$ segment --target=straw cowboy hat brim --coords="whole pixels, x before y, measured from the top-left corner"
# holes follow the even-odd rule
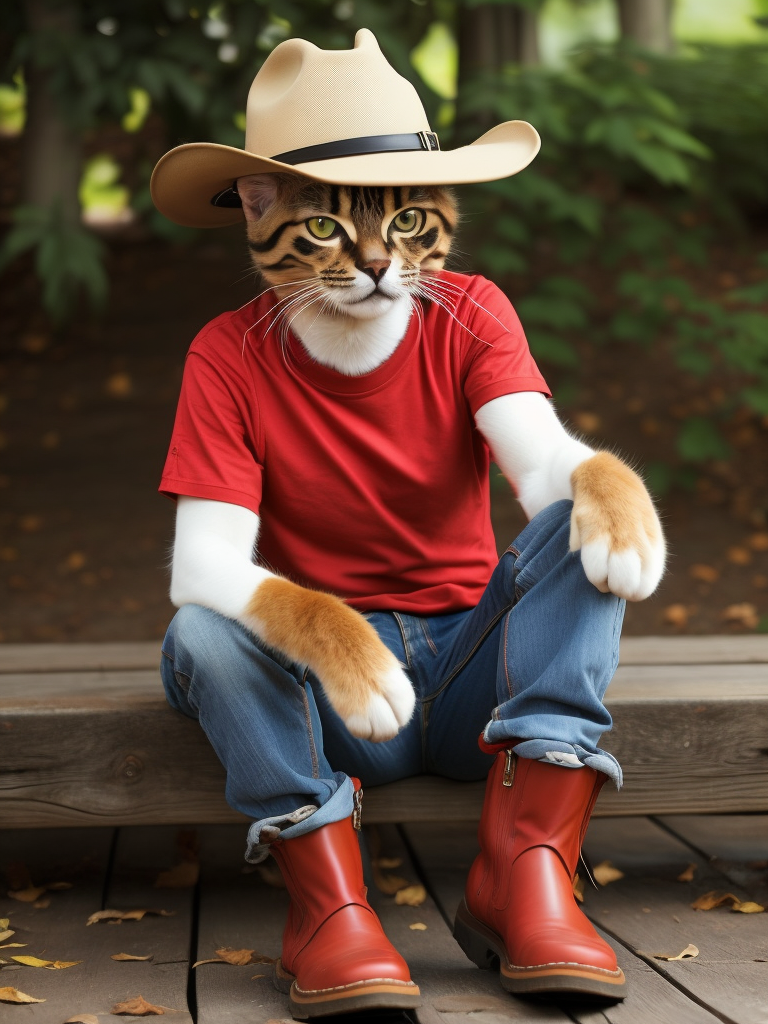
[[[189,227],[212,227],[238,223],[243,217],[235,182],[238,177],[260,173],[291,173],[311,180],[342,185],[449,185],[495,180],[516,174],[531,162],[541,146],[537,131],[525,121],[508,121],[493,128],[470,145],[451,151],[441,151],[414,87],[387,63],[372,33],[362,28],[356,35],[354,50],[323,51],[303,39],[289,39],[274,49],[259,71],[248,95],[245,149],[210,143],[192,143],[176,147],[160,159],[152,175],[151,190],[156,207],[169,219]]]

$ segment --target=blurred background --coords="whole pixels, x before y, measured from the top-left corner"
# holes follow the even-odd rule
[[[538,127],[544,146],[533,166],[510,180],[460,190],[464,218],[452,269],[487,274],[510,294],[563,418],[590,443],[619,451],[641,469],[662,510],[672,550],[669,573],[656,596],[627,610],[627,633],[768,632],[768,0],[304,0],[236,0],[211,4],[180,0],[15,0],[0,9],[0,212],[4,237],[0,245],[0,642],[159,639],[172,613],[166,594],[174,505],[155,494],[172,424],[186,348],[210,318],[247,301],[256,291],[241,228],[195,232],[175,227],[153,210],[147,189],[155,159],[178,143],[203,140],[243,146],[245,96],[258,67],[276,44],[294,34],[325,48],[350,47],[358,27],[372,28],[390,62],[417,86],[444,149],[468,142],[499,121],[523,117]],[[524,522],[508,486],[493,469],[494,524],[503,549]]]

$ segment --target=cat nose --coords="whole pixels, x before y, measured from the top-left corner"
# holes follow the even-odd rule
[[[372,279],[377,286],[380,281],[391,264],[391,260],[387,259],[376,259],[368,261],[363,267],[359,268]]]

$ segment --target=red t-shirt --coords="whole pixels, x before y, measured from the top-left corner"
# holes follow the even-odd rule
[[[429,615],[475,607],[498,560],[490,518],[488,446],[474,425],[473,414],[488,401],[507,393],[523,391],[550,393],[529,351],[520,322],[505,295],[485,278],[443,272],[441,276],[466,293],[451,304],[456,319],[435,303],[412,315],[406,335],[390,358],[370,373],[351,378],[315,362],[292,334],[285,344],[270,326],[271,291],[237,311],[223,314],[204,328],[189,349],[171,445],[159,490],[168,496],[187,495],[241,505],[260,515],[259,553],[264,564],[299,583],[338,594],[359,610],[387,609]]]

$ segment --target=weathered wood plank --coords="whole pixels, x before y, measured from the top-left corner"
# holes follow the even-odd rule
[[[0,673],[117,670],[157,669],[160,659],[160,641],[143,642],[0,644]]]
[[[768,815],[713,815],[709,816],[673,816],[661,818],[659,822],[684,842],[705,855],[711,867],[752,894],[757,902],[768,907]]]
[[[78,1012],[93,1014],[106,1021],[114,1004],[141,994],[147,1001],[167,1008],[163,1018],[182,1024],[193,1024],[186,1007],[186,986],[192,900],[190,891],[156,890],[152,885],[158,870],[172,864],[174,829],[144,829],[119,837],[114,851],[112,829],[0,832],[0,861],[24,861],[36,882],[72,881],[73,889],[48,893],[50,907],[40,910],[7,898],[0,899],[0,917],[9,917],[16,932],[11,941],[27,942],[25,948],[4,950],[0,957],[22,954],[53,960],[82,961],[78,966],[55,972],[23,965],[17,973],[3,967],[0,984],[8,984],[47,1001],[24,1008],[25,1019],[46,1024],[58,1024]],[[174,917],[149,917],[113,927],[105,923],[85,926],[89,916],[106,905],[119,910],[162,907],[174,911]],[[152,963],[113,962],[111,955],[121,952],[153,956]],[[143,1019],[130,1016],[120,1018],[129,1022]],[[106,876],[108,864],[113,863],[113,872]]]
[[[160,658],[160,641],[143,642],[0,644],[0,673],[90,671],[156,669]],[[626,637],[621,641],[621,665],[640,664],[666,665],[679,664],[731,664],[768,662],[768,637],[758,635],[738,636],[721,635],[717,636],[660,636]]]
[[[634,664],[670,665],[674,664],[709,665],[715,664],[768,663],[768,635],[717,635],[712,636],[657,636],[625,637],[621,640],[620,663],[625,665]]]
[[[570,1005],[567,1012],[580,1024],[706,1024],[715,1024],[719,1019],[677,990],[642,960],[627,950],[617,941],[601,930],[601,934],[615,950],[620,965],[627,976],[628,996],[622,1003],[597,1009]],[[445,916],[452,921],[463,895],[467,871],[478,850],[477,842],[472,829],[452,823],[439,825],[413,824],[403,826],[403,832],[415,853],[419,866],[429,880],[430,886]]]
[[[751,894],[730,882],[724,885],[725,878],[691,848],[646,819],[592,820],[585,847],[593,864],[607,858],[625,873],[625,877],[598,890],[587,890],[584,910],[605,929],[639,954],[657,971],[725,1020],[737,1024],[751,1024],[768,1018],[768,914],[742,915],[723,909],[706,912],[694,911],[689,904],[705,891],[727,888],[744,900]],[[667,962],[654,959],[654,953],[680,953],[690,942],[699,948],[699,956],[683,961]],[[693,883],[681,883],[676,879],[689,862],[698,865]]]

